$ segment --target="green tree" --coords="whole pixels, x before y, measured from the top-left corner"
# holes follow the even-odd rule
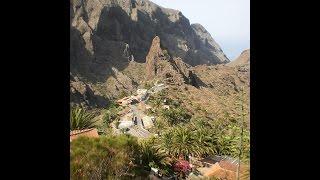
[[[104,123],[108,124],[115,120],[116,120],[120,117],[118,116],[119,108],[120,107],[115,106],[112,106],[108,107],[108,109],[104,110],[103,121]]]
[[[169,126],[167,121],[161,117],[158,117],[154,124],[155,130],[155,132],[159,135],[161,135],[164,130],[165,132],[165,129]]]
[[[234,154],[236,151],[237,150],[236,141],[233,136],[221,134],[219,138],[218,137],[217,150],[217,154],[222,155],[233,156],[234,158]]]
[[[123,98],[129,95],[128,94],[126,91],[122,90],[119,95],[119,98]]]
[[[146,140],[141,142],[140,147],[140,156],[142,165],[144,165],[144,167],[148,167],[148,169],[149,171],[151,167],[156,168],[158,168],[164,170],[170,169],[172,160],[163,152],[158,150],[155,145],[156,139],[149,139],[151,140]]]
[[[188,159],[188,156],[192,154],[193,155],[198,155],[201,153],[197,147],[195,146],[197,145],[193,138],[192,137],[193,134],[192,133],[187,127],[183,126],[179,126],[173,129],[173,142],[171,146],[173,155],[174,155],[177,157],[181,156],[181,155],[186,159]]]
[[[152,101],[152,103],[155,108],[159,108],[162,104],[163,100],[160,98],[154,98]]]
[[[102,119],[102,124],[101,122],[98,128],[99,132],[99,134],[106,135],[112,132],[112,127],[111,129],[110,123],[116,120],[119,120],[120,116],[119,118],[118,112],[120,111],[120,107],[116,104],[114,102],[110,102],[110,103],[105,110],[102,111],[103,116]]]
[[[192,136],[194,140],[196,152],[198,152],[198,154],[196,155],[200,156],[208,154],[215,154],[216,150],[216,138],[214,134],[209,132],[211,131],[203,127],[199,127],[193,132],[193,136]]]
[[[207,127],[202,127],[198,125],[192,125],[188,124],[186,125],[179,125],[174,127],[167,130],[162,133],[159,139],[159,144],[157,145],[160,150],[167,153],[167,155],[175,157],[183,156],[186,160],[189,155],[201,157],[201,156],[206,155],[215,154],[217,146],[217,138],[215,133],[209,132],[212,130],[205,128]]]
[[[170,129],[162,133],[156,146],[158,150],[159,149],[162,152],[168,153],[166,154],[170,156],[172,155],[173,148],[172,150],[172,145],[174,141],[174,138],[173,131]]]

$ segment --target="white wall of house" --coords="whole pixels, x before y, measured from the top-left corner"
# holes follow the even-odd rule
[[[118,127],[120,129],[124,129],[132,127],[134,125],[132,121],[120,121],[120,123]]]
[[[147,130],[148,129],[154,126],[153,119],[155,117],[145,116],[142,118],[144,125],[144,126]]]

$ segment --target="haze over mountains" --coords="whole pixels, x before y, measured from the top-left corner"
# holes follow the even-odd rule
[[[219,46],[203,26],[199,24],[190,24],[189,20],[179,11],[161,7],[147,0],[71,0],[70,10],[71,14],[70,50],[71,74],[70,84],[71,88],[71,104],[79,104],[91,108],[102,108],[112,101],[124,94],[128,95],[135,92],[137,88],[143,88],[146,83],[152,83],[156,81],[161,81],[169,85],[169,95],[182,100],[185,107],[195,114],[203,114],[213,118],[226,113],[233,114],[235,98],[239,96],[241,87],[244,87],[244,92],[249,92],[249,68],[247,64],[250,54],[247,50],[236,61],[232,62],[227,58]],[[197,106],[200,110],[195,110]]]

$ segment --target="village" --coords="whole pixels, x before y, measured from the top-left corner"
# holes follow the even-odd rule
[[[150,94],[153,94],[161,91],[167,87],[163,84],[159,84],[155,83],[153,87],[149,89],[137,89],[136,94],[137,95],[133,95],[125,97],[116,101],[118,105],[122,107],[122,111],[117,114],[120,115],[120,119],[118,123],[114,122],[110,123],[114,134],[117,135],[124,133],[125,134],[129,134],[138,138],[149,138],[152,134],[147,130],[153,127],[156,119],[154,116],[149,116],[144,113],[152,107],[146,104]],[[74,139],[81,136],[94,137],[99,137],[98,129],[94,128],[90,128],[92,129],[76,130],[70,132],[70,143]],[[168,108],[165,104],[163,108]]]
[[[156,117],[147,115],[146,111],[152,108],[147,102],[151,94],[157,93],[168,87],[163,84],[159,84],[155,83],[153,87],[149,89],[137,89],[136,94],[137,95],[133,95],[125,97],[116,101],[118,105],[124,109],[118,114],[121,114],[119,123],[112,122],[111,125],[114,134],[118,135],[123,134],[129,134],[138,138],[145,139],[153,136],[157,137],[159,135],[149,132],[149,129],[153,127],[157,119]],[[238,160],[227,156],[218,156],[203,158],[196,158],[189,155],[189,161],[180,160],[182,161],[179,163],[185,163],[190,169],[190,173],[187,179],[201,179],[207,177],[223,177],[229,179],[235,179],[238,165]],[[95,137],[99,137],[97,129],[93,128],[91,129],[72,131],[70,133],[70,142],[80,136]],[[157,168],[151,168],[150,175],[149,175],[151,179],[175,179],[174,176],[170,177],[163,177]],[[169,109],[170,107],[166,105],[163,105],[162,109]]]

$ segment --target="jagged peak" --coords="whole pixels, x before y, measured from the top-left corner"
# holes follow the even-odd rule
[[[156,48],[158,50],[162,50],[160,44],[160,40],[159,36],[155,36],[152,41],[152,43],[150,49],[155,49]]]

